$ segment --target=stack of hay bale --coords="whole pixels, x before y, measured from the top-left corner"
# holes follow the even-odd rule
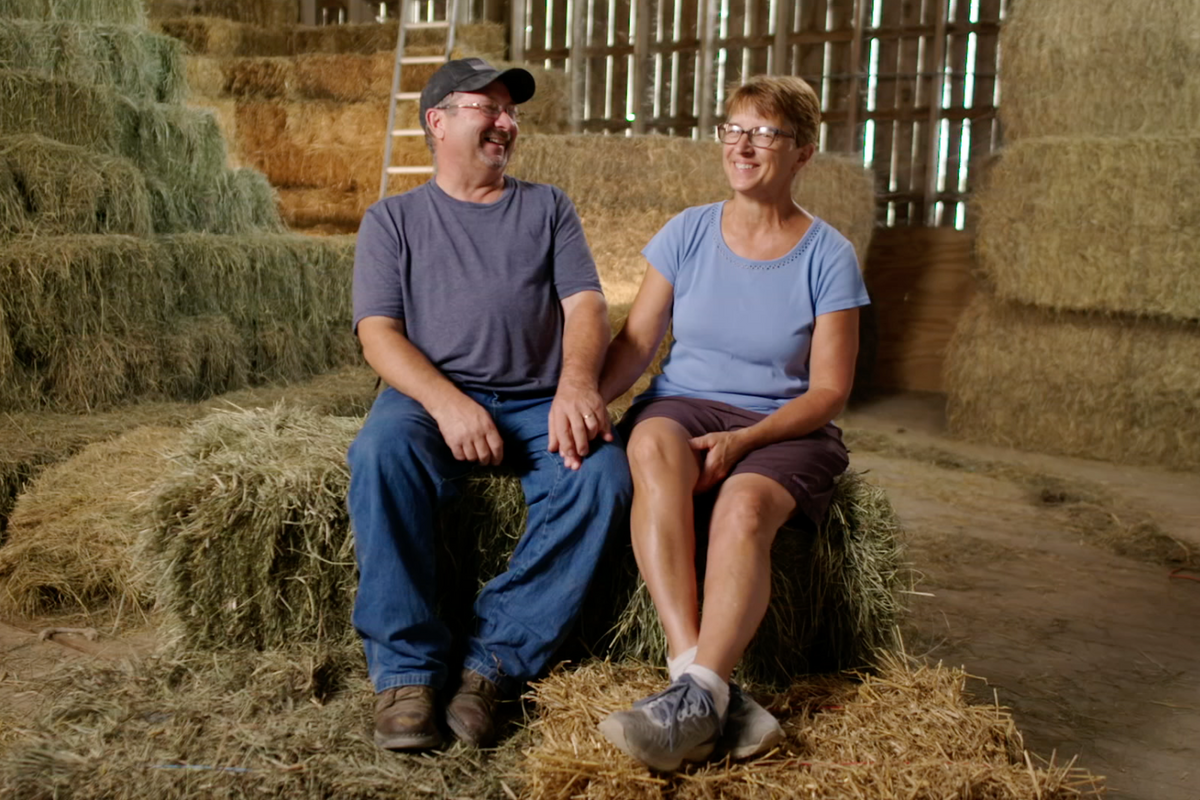
[[[45,408],[88,411],[145,398],[194,399],[254,382],[309,375],[358,357],[348,328],[349,282],[353,245],[350,239],[317,240],[285,233],[267,180],[258,171],[227,168],[224,140],[212,115],[181,104],[186,88],[180,43],[145,29],[140,0],[95,4],[58,0],[8,0],[0,6],[0,212],[0,409]]]
[[[949,422],[953,431],[965,437],[1047,452],[1192,470],[1200,465],[1200,250],[1196,245],[1200,204],[1195,187],[1200,180],[1200,80],[1189,67],[1200,61],[1200,5],[1191,0],[1163,0],[1135,5],[1114,0],[1046,0],[1018,4],[1001,37],[1004,59],[1002,116],[1008,141],[977,199],[979,268],[986,288],[961,321],[948,357]]]
[[[185,17],[160,21],[162,31],[183,41],[189,49],[187,68],[192,104],[214,110],[239,162],[262,170],[279,193],[282,216],[291,227],[317,233],[355,231],[364,211],[378,196],[397,33],[397,23],[262,27],[214,18]],[[538,96],[522,109],[522,132],[560,132],[566,127],[565,76],[530,66],[538,82]],[[481,56],[501,66],[506,47],[504,27],[493,22],[457,26],[455,56]],[[441,55],[445,48],[445,31],[418,30],[408,33],[406,55]],[[428,165],[430,157],[422,139],[406,137],[394,141],[393,165]],[[408,65],[402,70],[402,91],[419,91],[438,65]],[[397,105],[396,128],[419,127],[416,103],[403,101]],[[423,176],[393,176],[388,185],[392,194],[406,190],[427,179]]]

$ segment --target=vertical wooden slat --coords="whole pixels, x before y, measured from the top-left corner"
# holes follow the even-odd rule
[[[644,134],[646,130],[646,122],[650,112],[647,94],[647,72],[650,66],[648,57],[651,29],[650,0],[635,0],[634,8],[635,20],[634,54],[632,67],[633,71],[634,111],[633,130],[634,134]]]
[[[545,48],[547,25],[547,9],[545,0],[528,0],[529,4],[528,17],[528,23],[530,30],[528,36],[528,50],[540,51]],[[574,3],[585,2],[587,0],[573,0]]]
[[[698,102],[698,119],[697,123],[700,137],[707,136],[713,124],[714,89],[716,52],[715,43],[715,31],[718,0],[701,0],[702,4],[700,62],[701,78]]]
[[[780,75],[790,74],[791,66],[789,36],[792,30],[793,12],[793,0],[777,0],[774,24],[775,28],[771,56],[771,70],[773,74]]]
[[[792,74],[798,74],[810,83],[821,97],[823,109],[829,108],[824,92],[822,78],[824,74],[825,44],[803,44],[799,46],[796,64],[798,71],[794,70]],[[803,0],[799,5],[800,16],[798,33],[826,33],[827,0]]]
[[[973,106],[992,106],[995,91],[998,48],[998,34],[993,31],[977,34],[976,53],[976,74]],[[994,116],[990,119],[979,120],[973,126],[968,169],[968,190],[973,191],[976,186],[992,150],[993,129],[999,124]],[[983,23],[999,21],[1001,0],[979,0],[979,21]],[[968,221],[971,215],[968,209]]]
[[[510,41],[510,59],[519,64],[524,62],[525,58],[526,1],[527,0],[510,0],[511,16]]]
[[[851,58],[852,43],[848,41],[826,41],[823,82],[827,96],[824,100],[825,108],[832,112],[845,113],[852,100],[849,92],[850,84],[849,75],[853,70]],[[828,0],[826,27],[829,32],[844,34],[853,29],[853,12],[854,0]],[[826,125],[825,150],[837,152],[851,151],[851,131],[845,121]]]
[[[932,45],[932,56],[926,70],[930,73],[931,85],[929,99],[929,113],[926,134],[926,149],[923,212],[926,226],[937,225],[936,215],[937,176],[940,162],[938,155],[942,98],[945,75],[944,71],[946,39],[947,0],[933,0],[934,22],[934,33]]]
[[[704,14],[701,12],[708,0],[677,0],[680,4],[679,22],[677,34],[679,43],[688,43],[688,47],[677,50],[678,73],[676,79],[676,109],[673,116],[687,117],[698,113],[697,102],[698,85],[700,77],[698,71]],[[693,126],[686,125],[672,128],[672,132],[677,135],[691,135]]]
[[[770,49],[766,44],[766,38],[769,34],[770,10],[769,0],[747,0],[750,4],[748,11],[747,34],[756,44],[751,47],[748,60],[745,67],[748,76],[764,74],[768,71],[769,53]]]
[[[864,72],[864,35],[866,6],[869,0],[856,0],[853,12],[853,35],[851,50],[850,65],[852,72],[849,84],[849,100],[847,108],[850,143],[849,152],[856,152],[860,150],[862,139],[858,132],[860,110],[863,104],[862,95],[862,76]]]
[[[551,49],[565,49],[567,45],[570,22],[568,0],[554,0],[547,23],[547,40]],[[566,62],[561,59],[548,59],[546,65],[555,69],[565,69]],[[545,4],[546,0],[532,0]]]
[[[612,107],[610,115],[613,120],[622,123],[626,123],[629,106],[629,87],[632,56],[623,53],[612,56],[611,84],[612,88]],[[626,47],[632,43],[630,27],[631,17],[631,0],[616,0],[613,4],[615,12],[611,20],[610,39],[615,47]]]
[[[571,31],[570,64],[570,125],[573,133],[581,133],[585,99],[584,94],[585,85],[584,59],[586,20],[586,0],[573,0],[570,13]],[[537,0],[533,0],[536,8]]]
[[[944,79],[943,94],[949,94],[949,108],[955,110],[965,109],[966,72],[970,37],[968,32],[962,31],[962,26],[969,24],[970,0],[950,0],[948,7],[956,26],[960,32],[946,35],[946,56],[944,73],[948,72]],[[937,181],[937,192],[957,192],[964,134],[971,127],[962,120],[950,120],[948,125],[946,158],[944,162],[945,182]],[[953,225],[957,214],[957,203],[946,204],[941,221],[942,225]]]
[[[920,83],[917,77],[922,67],[922,41],[919,35],[903,36],[900,43],[896,83],[896,110],[900,112],[915,111],[920,98]],[[917,187],[914,183],[915,168],[914,145],[917,123],[901,119],[895,126],[892,154],[893,159],[892,182],[897,192],[912,193]],[[905,0],[900,4],[901,10],[899,23],[902,28],[919,26],[922,21],[923,3],[918,0]],[[895,225],[908,225],[919,218],[914,215],[914,202],[906,200],[895,203],[893,208]],[[938,0],[925,0],[931,3]]]

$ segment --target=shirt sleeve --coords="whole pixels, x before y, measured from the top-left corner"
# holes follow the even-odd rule
[[[689,212],[685,211],[674,217],[658,232],[642,250],[643,255],[655,270],[659,272],[674,287],[684,258],[687,233]]]
[[[814,273],[812,277],[812,295],[814,299],[814,316],[869,305],[870,299],[862,276],[854,249],[850,242],[837,234],[829,247],[823,247],[814,259]]]
[[[582,291],[602,291],[596,265],[585,236],[580,218],[572,201],[561,190],[553,189],[555,222],[553,232],[553,270],[555,291],[560,300]]]
[[[396,319],[404,319],[401,267],[403,247],[399,230],[395,222],[382,206],[377,204],[368,209],[360,225],[357,237],[354,263],[352,293],[353,311],[353,328],[356,333],[359,321],[368,316],[381,316]]]

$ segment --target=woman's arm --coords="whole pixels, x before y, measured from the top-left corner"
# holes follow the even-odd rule
[[[806,435],[830,422],[843,410],[852,389],[858,346],[859,309],[853,308],[820,315],[816,318],[811,341],[808,390],[755,424],[735,432],[713,433],[690,440],[693,449],[707,451],[702,474],[695,490],[704,491],[723,479],[745,454],[769,444]]]
[[[647,369],[665,334],[673,306],[673,285],[653,267],[647,267],[642,283],[622,329],[610,344],[599,382],[601,396],[607,405],[627,391]]]

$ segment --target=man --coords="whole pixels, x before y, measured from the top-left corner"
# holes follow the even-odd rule
[[[445,706],[445,721],[457,738],[481,747],[494,740],[496,700],[543,670],[576,619],[609,531],[627,512],[631,486],[625,454],[614,440],[597,381],[611,332],[596,270],[574,207],[559,189],[504,176],[518,134],[517,107],[534,95],[534,79],[525,69],[496,70],[479,58],[448,62],[431,77],[420,98],[422,121],[435,161],[434,179],[411,191],[379,201],[368,210],[359,230],[354,273],[354,322],[366,359],[387,384],[348,454],[351,473],[349,500],[360,578],[353,619],[364,645],[376,697],[375,735],[378,746],[397,750],[433,748],[442,742],[435,698],[451,674],[451,633],[434,614],[435,514],[439,505],[456,493],[459,480],[476,466],[509,465],[519,474],[529,508],[527,528],[505,571],[487,584],[476,598],[477,631],[467,642],[457,691]]]

